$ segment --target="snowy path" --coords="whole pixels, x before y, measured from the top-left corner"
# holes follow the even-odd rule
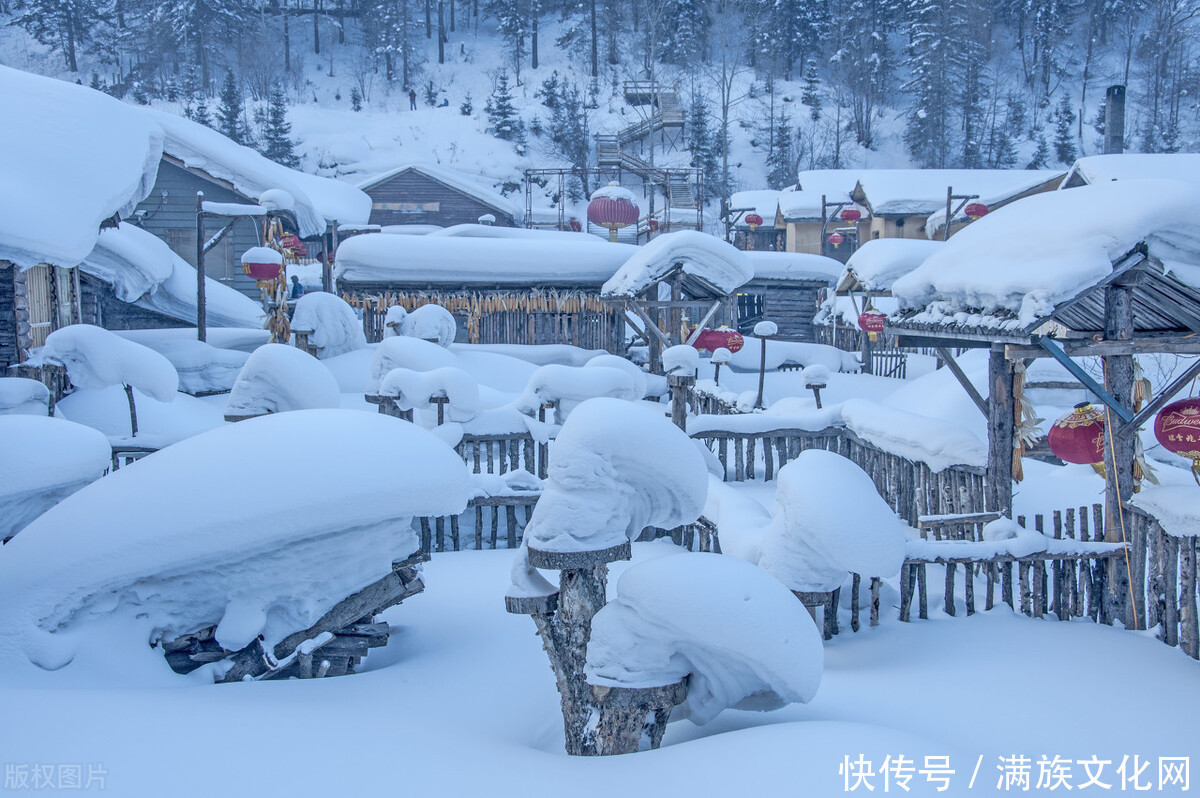
[[[501,551],[437,555],[426,567],[428,591],[387,614],[398,627],[388,648],[372,652],[359,676],[319,681],[210,686],[163,675],[154,651],[115,677],[46,674],[0,656],[0,706],[5,707],[0,746],[5,764],[102,764],[112,795],[158,795],[165,783],[179,796],[264,789],[299,795],[337,794],[516,795],[572,784],[570,795],[607,795],[658,782],[668,795],[834,795],[846,792],[838,768],[843,756],[863,753],[877,764],[890,752],[918,758],[947,753],[957,773],[950,794],[992,794],[998,756],[1023,753],[1035,761],[1041,754],[1112,759],[1110,777],[1124,754],[1150,757],[1197,754],[1194,715],[1200,707],[1200,682],[1194,663],[1156,641],[1118,630],[1017,618],[1005,609],[969,617],[900,625],[891,609],[879,629],[844,635],[827,645],[824,681],[813,703],[763,714],[728,711],[704,728],[674,723],[660,751],[603,760],[572,760],[561,753],[561,723],[552,676],[529,619],[502,611],[511,554]],[[978,782],[968,793],[967,781],[979,755],[984,757]],[[911,794],[934,795],[932,786],[918,775]],[[662,543],[638,546],[638,557],[652,555]]]

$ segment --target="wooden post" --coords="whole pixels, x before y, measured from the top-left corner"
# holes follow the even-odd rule
[[[132,386],[128,384],[124,384],[124,390],[126,394],[129,408],[131,423],[131,437],[136,437],[138,430],[138,426],[136,410]]]
[[[986,481],[985,508],[989,511],[999,512],[1011,517],[1012,501],[1012,463],[1015,432],[1014,399],[1014,364],[1005,358],[1003,345],[997,344],[991,348],[989,360],[988,435],[988,455]]]
[[[676,375],[672,374],[667,377],[671,398],[671,422],[686,432],[688,409],[687,401],[689,392],[695,382],[695,377],[688,375]]]
[[[338,244],[338,220],[334,219],[331,224],[331,230],[329,238],[330,246],[325,253],[325,258],[322,264],[322,291],[328,293],[333,293],[332,275],[334,258]]]
[[[767,336],[759,337],[761,354],[760,363],[760,371],[757,396],[754,406],[755,410],[763,408],[763,398],[765,378],[766,356],[766,346]]]
[[[1109,542],[1121,542],[1125,536],[1125,504],[1133,494],[1134,478],[1135,439],[1132,435],[1122,436],[1114,434],[1121,420],[1106,408],[1104,451],[1106,474],[1104,539]],[[1108,559],[1106,571],[1108,584],[1104,593],[1104,603],[1109,621],[1120,618],[1132,629],[1136,626],[1133,616],[1135,609],[1129,599],[1130,585],[1126,557]],[[1105,339],[1115,341],[1132,339],[1133,329],[1132,290],[1129,286],[1109,285],[1104,289],[1105,309]],[[1103,357],[1106,390],[1123,406],[1132,411],[1133,359],[1131,355],[1108,355]]]
[[[204,253],[204,217],[203,208],[204,196],[203,192],[197,192],[196,199],[196,259],[197,281],[197,329],[198,341],[206,342],[206,293]]]

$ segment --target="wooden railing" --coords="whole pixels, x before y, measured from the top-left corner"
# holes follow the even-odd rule
[[[505,434],[465,434],[455,448],[473,473],[500,474],[523,469],[542,479],[546,479],[548,464],[548,443],[538,443],[529,433],[509,433]]]
[[[758,464],[762,465],[761,477],[767,480],[773,479],[778,469],[807,449],[823,449],[846,457],[872,477],[879,493],[896,512],[914,527],[921,516],[974,513],[984,512],[984,468],[961,465],[935,471],[924,463],[914,462],[884,451],[862,440],[848,429],[835,427],[817,431],[783,428],[757,433],[747,433],[724,430],[706,430],[693,433],[691,437],[704,441],[716,454],[722,465],[725,481],[753,480],[759,477]]]

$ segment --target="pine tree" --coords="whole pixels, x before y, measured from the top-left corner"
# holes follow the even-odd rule
[[[589,122],[582,93],[577,85],[568,86],[564,84],[552,111],[549,129],[551,143],[556,154],[568,161],[581,177],[586,177],[586,169],[592,150]],[[585,181],[581,186],[584,194],[591,192]]]
[[[198,98],[196,107],[191,117],[192,120],[208,127],[212,127],[213,122],[209,111],[206,98],[201,94]]]
[[[796,183],[798,168],[795,152],[795,134],[786,111],[781,110],[776,118],[774,126],[773,145],[766,163],[768,170],[767,182],[770,188],[779,190]]]
[[[488,118],[491,133],[498,138],[518,144],[518,150],[522,149],[524,142],[524,127],[513,103],[513,99],[509,85],[509,78],[506,70],[502,70],[497,77],[495,90],[485,105],[485,112]]]
[[[249,131],[243,117],[244,109],[243,96],[231,70],[227,70],[219,97],[219,103],[216,115],[216,129],[230,139],[239,144],[248,145],[250,141]]]
[[[561,91],[559,73],[555,69],[550,76],[542,81],[541,88],[535,92],[535,96],[541,98],[543,105],[548,108],[553,109],[557,108],[559,102]]]
[[[16,0],[11,7],[15,14],[10,23],[22,27],[41,44],[62,52],[67,69],[72,72],[78,72],[78,53],[92,44],[105,12],[96,0]]]
[[[1054,122],[1055,130],[1054,143],[1055,155],[1059,163],[1072,164],[1076,160],[1077,152],[1074,135],[1074,124],[1076,120],[1076,115],[1073,111],[1066,93],[1064,91],[1054,115]]]
[[[953,96],[956,59],[954,12],[957,0],[914,0],[911,10],[910,39],[906,64],[909,70],[909,81],[902,87],[911,93],[912,100],[907,112],[904,139],[910,153],[919,165],[925,168],[945,168],[950,165],[951,100]]]
[[[1050,155],[1049,147],[1043,134],[1038,134],[1037,139],[1037,148],[1033,156],[1025,168],[1030,169],[1043,169],[1047,167]]]
[[[423,89],[423,94],[426,105],[433,107],[438,106],[438,98],[440,91],[435,85],[433,79],[428,79]]]
[[[839,12],[839,23],[835,28],[840,38],[830,61],[834,77],[847,94],[846,106],[850,112],[849,126],[859,144],[870,149],[874,143],[874,124],[881,106],[890,93],[894,66],[894,58],[890,42],[900,11],[900,0],[849,0]]]
[[[715,132],[712,128],[708,111],[704,103],[704,96],[699,92],[694,92],[691,98],[685,130],[686,145],[691,154],[689,166],[701,169],[706,178],[705,185],[709,193],[716,196],[718,192],[715,187],[716,179],[720,171],[718,160],[719,151]]]
[[[282,85],[276,84],[271,88],[262,140],[262,154],[269,159],[290,168],[298,168],[300,161],[294,151],[294,145],[290,137],[291,126],[286,117],[287,109],[286,99]]]
[[[471,96],[469,90],[465,95],[464,99],[459,108],[460,114],[464,116],[470,116],[473,114],[474,110]]]
[[[801,103],[810,109],[810,115],[813,122],[818,121],[821,116],[821,108],[820,83],[815,60],[809,59],[806,64],[804,75],[804,86],[801,99]]]
[[[360,112],[362,109],[362,95],[357,86],[352,86],[350,94],[350,101],[353,112]]]
[[[520,0],[488,0],[486,7],[487,14],[497,21],[498,29],[509,52],[516,80],[520,84],[520,70],[524,58],[526,39],[529,27],[528,10]]]

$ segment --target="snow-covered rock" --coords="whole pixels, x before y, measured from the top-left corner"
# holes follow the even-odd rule
[[[313,292],[300,297],[297,301],[291,324],[293,329],[313,331],[308,341],[316,347],[318,358],[323,359],[337,356],[367,346],[362,325],[353,308],[337,295],[323,292]]]
[[[569,552],[609,549],[637,537],[647,526],[670,528],[695,521],[703,508],[708,484],[707,466],[689,437],[675,426],[653,405],[607,398],[587,400],[578,406],[566,421],[552,448],[545,490],[524,533],[531,547],[544,551]]]
[[[230,392],[225,410],[227,416],[255,416],[270,413],[281,413],[289,411],[340,407],[340,390],[334,375],[311,355],[294,347],[281,344],[267,344],[256,350],[248,358]]]
[[[705,724],[726,708],[764,711],[812,699],[819,687],[823,665],[823,646],[819,632],[802,604],[772,576],[738,559],[716,554],[679,553],[657,557],[630,567],[618,579],[616,596],[593,617],[585,671],[590,684],[625,687],[647,687],[671,684],[690,674],[687,699],[673,716]]]
[[[111,463],[111,449],[105,436],[94,429],[62,419],[47,417],[44,404],[40,416],[18,415],[0,415],[0,506],[0,541],[11,537],[52,506],[82,487],[102,476]],[[0,386],[10,380],[0,380]]]
[[[104,645],[141,645],[218,624],[218,641],[237,649],[261,634],[268,650],[285,635],[310,626],[333,605],[390,571],[392,561],[410,555],[420,544],[409,526],[413,517],[462,513],[472,485],[461,459],[425,431],[385,415],[329,409],[276,415],[222,427],[153,454],[82,490],[48,512],[7,545],[0,560],[0,631],[16,640],[33,662],[51,670],[67,664],[73,657],[71,629],[95,621],[120,617],[126,638],[105,637]],[[284,456],[286,469],[320,486],[320,490],[280,490],[266,479],[275,456]]]
[[[897,573],[904,560],[905,525],[879,495],[871,478],[850,460],[824,450],[806,450],[780,470],[770,531],[763,540],[759,565],[794,591],[829,591],[839,586],[849,572],[870,576],[889,577]]]
[[[130,385],[147,395],[162,402],[173,401],[178,391],[179,379],[175,368],[167,358],[155,351],[94,325],[76,324],[61,328],[51,333],[31,361],[65,366],[71,383],[78,388],[97,389],[120,384]]]

